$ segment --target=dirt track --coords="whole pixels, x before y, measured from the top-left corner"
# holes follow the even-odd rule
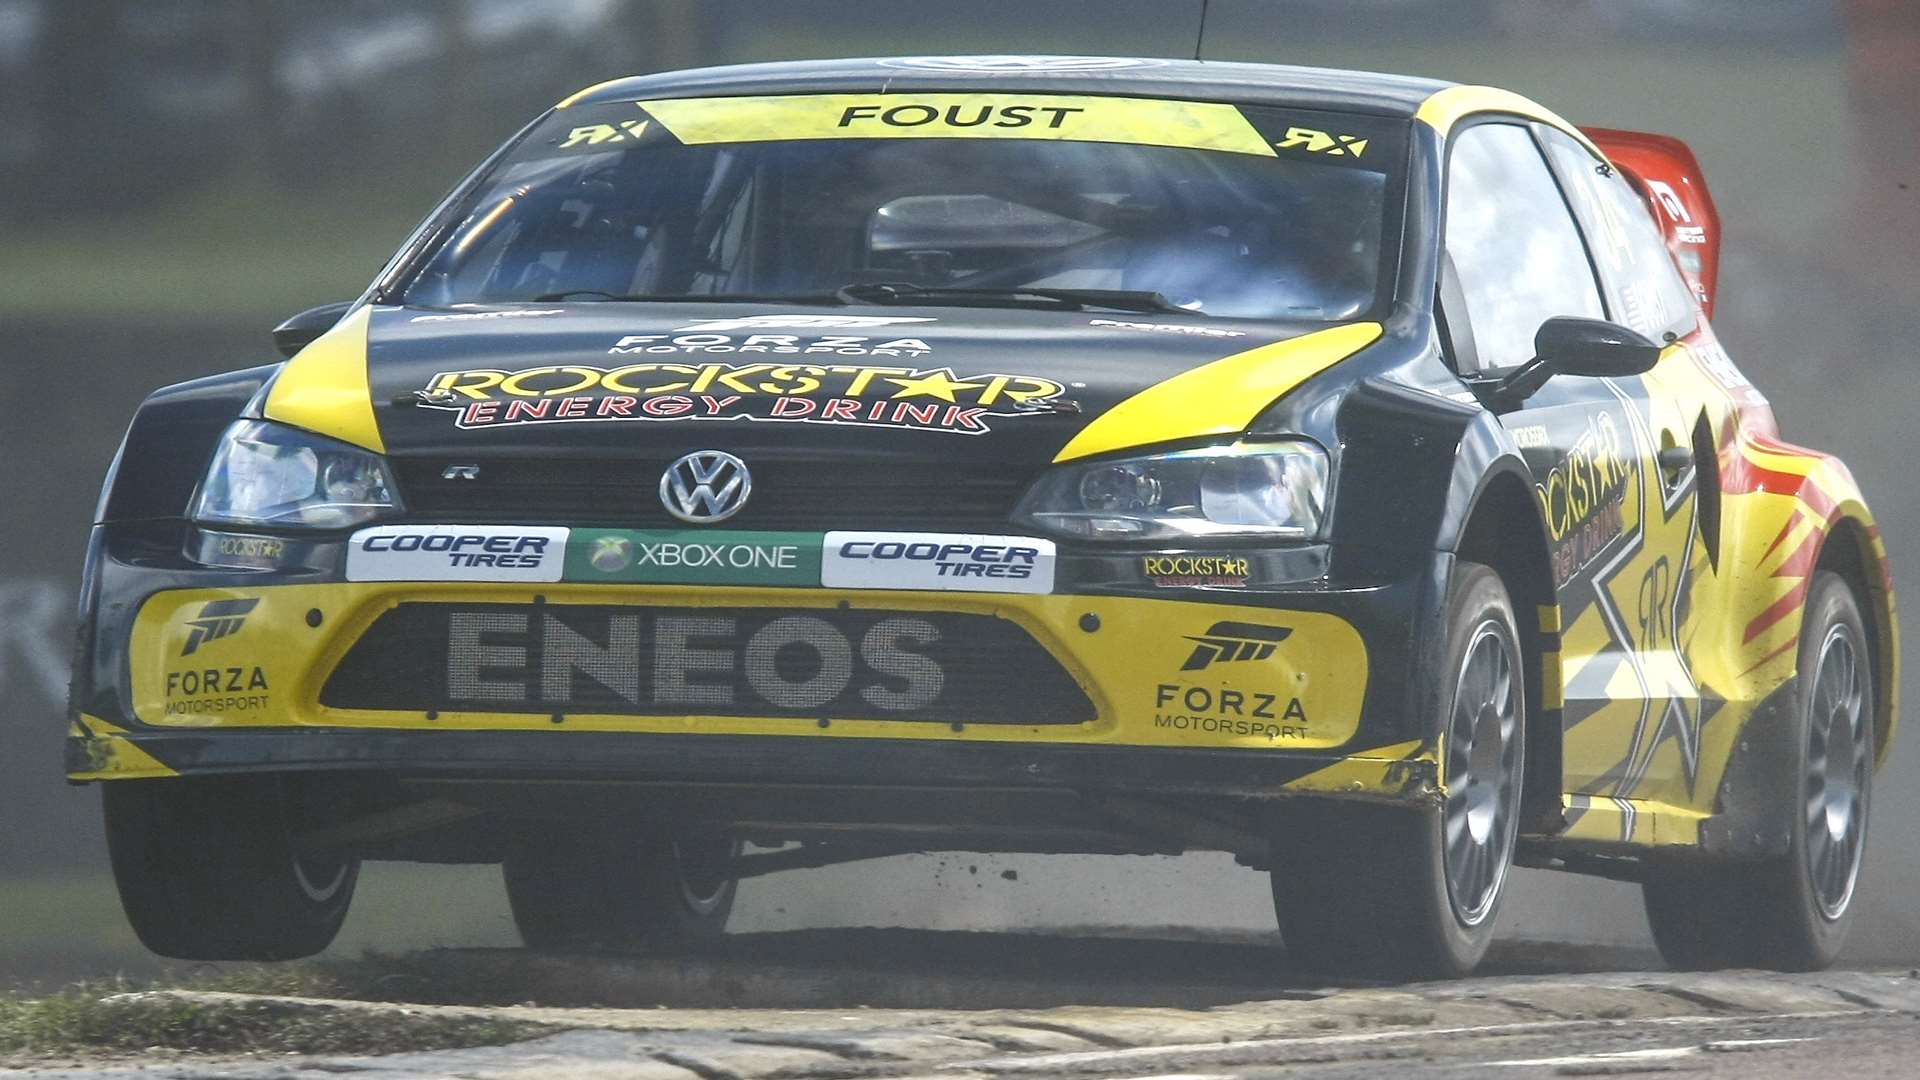
[[[62,1076],[237,1077],[405,1076],[758,1078],[1114,1076],[1365,1076],[1389,1063],[1400,1077],[1589,1075],[1679,1069],[1710,1076],[1799,1076],[1844,1059],[1848,1076],[1907,1076],[1920,1045],[1920,975],[1898,972],[1688,975],[1630,970],[1651,958],[1635,952],[1532,945],[1504,946],[1490,965],[1496,974],[1462,982],[1387,988],[1325,988],[1288,974],[1283,952],[1255,936],[1209,941],[887,930],[741,935],[711,956],[620,960],[535,956],[514,950],[451,950],[393,958],[366,994],[393,1000],[332,1000],[160,991],[146,996],[206,1009],[269,1009],[291,1018],[321,1012],[428,1018],[477,1016],[534,1023],[551,1033],[515,1045],[368,1057],[166,1058],[48,1063]]]

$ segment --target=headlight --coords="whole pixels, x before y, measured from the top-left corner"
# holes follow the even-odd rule
[[[396,487],[384,458],[354,446],[272,423],[248,420],[239,422],[225,431],[190,515],[201,524],[327,529],[349,528],[397,510]]]
[[[1246,443],[1058,467],[1047,473],[1029,490],[1015,514],[1017,520],[1050,533],[1091,539],[1150,540],[1248,536],[1301,540],[1318,534],[1327,492],[1328,462],[1326,453],[1315,443],[1297,439],[1264,443]]]

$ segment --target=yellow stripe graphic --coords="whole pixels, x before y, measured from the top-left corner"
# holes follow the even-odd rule
[[[630,75],[608,80],[584,88],[570,95],[556,104],[554,109],[567,109],[581,100],[605,88],[635,77]]]
[[[1561,609],[1558,604],[1537,605],[1537,615],[1540,631],[1547,633],[1559,633],[1563,629]]]
[[[1423,774],[1415,768],[1415,762],[1433,766],[1437,761],[1437,751],[1422,752],[1422,740],[1411,741],[1354,752],[1343,759],[1283,785],[1288,791],[1406,796],[1417,793],[1410,786]]]
[[[1564,672],[1559,651],[1543,651],[1541,658],[1542,678],[1541,696],[1543,708],[1551,710],[1565,708],[1564,691]]]
[[[1278,156],[1235,106],[1229,104],[1095,96],[988,93],[876,93],[652,100],[637,103],[686,144],[841,138],[1006,138],[1118,143],[1204,149],[1264,156]]]
[[[368,376],[367,341],[371,309],[363,306],[303,349],[288,362],[271,389],[264,411],[265,417],[383,453],[384,445],[374,413]]]
[[[1437,92],[1425,100],[1415,114],[1415,119],[1428,125],[1444,138],[1454,125],[1468,116],[1479,113],[1510,113],[1546,122],[1577,139],[1592,153],[1604,160],[1606,156],[1584,133],[1556,114],[1524,96],[1494,87],[1464,85],[1449,87]]]
[[[84,740],[91,768],[68,774],[69,780],[104,780],[150,778],[178,776],[177,771],[155,759],[126,737],[125,729],[96,717],[83,714],[69,729],[69,737]]]
[[[1181,439],[1243,432],[1265,408],[1309,378],[1357,352],[1379,338],[1383,331],[1380,324],[1368,322],[1338,326],[1286,341],[1265,345],[1218,360],[1175,376],[1127,398],[1084,428],[1056,455],[1055,462]]]

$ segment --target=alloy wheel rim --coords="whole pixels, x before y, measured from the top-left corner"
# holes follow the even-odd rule
[[[295,851],[290,861],[295,885],[308,900],[316,904],[329,904],[340,895],[354,867],[353,860],[320,853]],[[312,813],[304,797],[310,794],[309,789],[284,779],[275,788],[281,826],[291,834],[311,818]]]
[[[1858,646],[1852,628],[1843,623],[1830,628],[1821,646],[1808,699],[1809,713],[1804,806],[1804,846],[1810,885],[1824,919],[1835,921],[1845,914],[1854,892],[1863,855],[1867,796],[1871,757],[1865,682]]]
[[[310,866],[307,861],[295,856],[292,862],[297,887],[312,901],[319,903],[329,902],[338,895],[348,876],[351,866],[349,861],[323,861],[317,866]]]
[[[1511,640],[1497,620],[1486,619],[1474,630],[1463,660],[1455,690],[1446,741],[1446,793],[1443,816],[1443,856],[1447,889],[1455,917],[1462,926],[1475,927],[1489,917],[1501,892],[1516,842],[1522,745],[1515,654]]]
[[[735,854],[735,845],[729,838],[719,836],[672,840],[671,845],[675,864],[678,868],[679,886],[682,899],[690,911],[704,915],[716,910],[725,899],[734,880],[728,873]]]

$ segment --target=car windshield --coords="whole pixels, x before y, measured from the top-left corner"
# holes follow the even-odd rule
[[[500,159],[454,208],[400,298],[416,306],[562,299],[831,299],[837,289],[876,282],[916,287],[885,295],[906,303],[996,302],[995,296],[1023,289],[1124,291],[1153,297],[1207,317],[1347,320],[1374,310],[1383,302],[1398,248],[1401,173],[1405,164],[1405,122],[1301,110],[1122,98],[1009,94],[813,95],[612,103],[556,110]],[[1002,295],[1007,304],[1046,299],[1030,295]],[[978,290],[984,296],[918,290]]]

